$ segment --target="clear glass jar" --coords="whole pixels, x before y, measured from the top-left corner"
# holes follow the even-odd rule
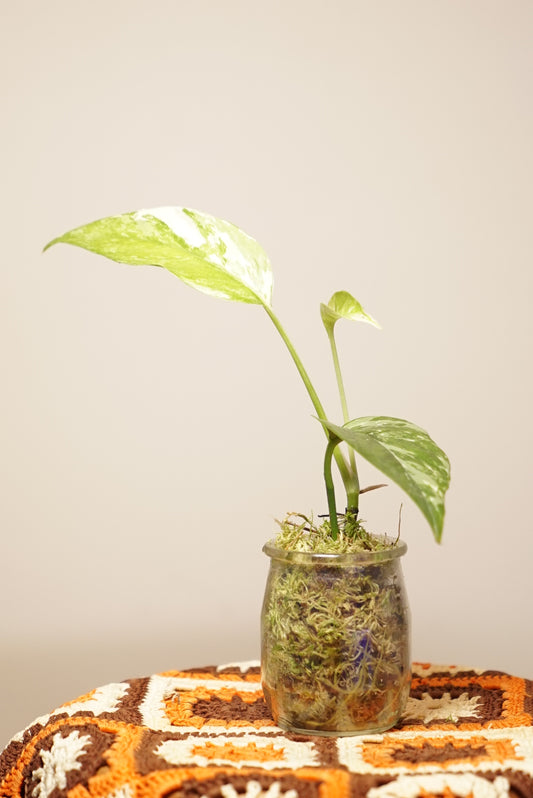
[[[402,542],[379,551],[348,554],[318,554],[280,550],[270,540],[262,549],[271,559],[261,617],[262,653],[262,680],[265,699],[276,723],[282,728],[296,733],[341,736],[385,731],[396,723],[405,707],[410,688],[410,617],[400,560],[408,547]]]

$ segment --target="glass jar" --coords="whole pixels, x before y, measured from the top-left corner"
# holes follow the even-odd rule
[[[410,688],[410,619],[400,560],[408,548],[403,541],[379,550],[345,554],[319,554],[281,550],[271,540],[262,549],[271,559],[261,617],[262,652],[261,656],[263,688],[265,699],[275,721],[281,728],[296,733],[341,736],[385,731],[396,723],[405,707]]]

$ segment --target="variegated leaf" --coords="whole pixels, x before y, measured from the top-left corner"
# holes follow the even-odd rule
[[[447,456],[423,429],[405,420],[388,417],[363,417],[350,421],[341,427],[324,420],[320,422],[338,439],[345,442],[388,477],[397,483],[417,505],[428,521],[438,543],[441,539],[445,512],[444,497],[450,483],[450,468]]]
[[[163,267],[188,284],[208,294],[236,301],[270,306],[272,290],[272,273],[268,257],[260,245],[252,238],[231,223],[197,211],[178,207],[163,207],[108,217],[72,230],[50,242],[44,250],[57,243],[66,243],[75,245],[122,263]]]

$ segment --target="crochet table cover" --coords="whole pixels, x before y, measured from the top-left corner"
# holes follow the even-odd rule
[[[163,673],[104,686],[58,708],[14,737],[0,756],[0,793],[1,797],[54,798],[189,798],[342,798],[349,796],[375,798],[533,798],[533,682],[493,671],[414,664],[410,699],[400,723],[387,733],[339,738],[288,734],[273,724],[263,698],[257,662]]]

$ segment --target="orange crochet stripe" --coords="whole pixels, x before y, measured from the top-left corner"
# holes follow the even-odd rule
[[[201,680],[210,681],[233,682],[260,683],[262,674],[253,672],[237,673],[238,672],[224,673],[211,673],[192,671],[177,671],[169,670],[159,674],[160,676],[174,678],[203,681]]]
[[[283,749],[277,748],[272,744],[259,747],[256,743],[251,742],[243,746],[233,745],[227,742],[218,745],[214,742],[208,741],[192,747],[191,752],[192,755],[200,755],[208,760],[215,760],[219,759],[232,762],[251,761],[267,762],[284,760],[284,753]]]
[[[229,784],[235,775],[246,777],[254,781],[258,775],[257,769],[243,768],[213,767],[199,768],[184,768],[154,772],[143,778],[139,778],[132,786],[132,791],[136,798],[153,798],[157,795],[167,795],[172,791],[178,792],[184,783],[188,781],[194,781],[197,785],[195,794],[202,795],[202,783],[226,774]],[[298,778],[302,780],[320,784],[320,798],[346,798],[350,793],[350,777],[348,772],[323,768],[300,768],[298,772]],[[268,770],[268,777],[274,781],[295,774],[291,769]],[[86,796],[76,796],[76,798],[86,798]]]
[[[448,735],[437,737],[423,736],[398,740],[386,739],[382,744],[370,743],[363,746],[362,755],[364,761],[376,768],[396,769],[399,767],[414,771],[427,766],[440,767],[444,769],[468,762],[469,767],[475,767],[484,762],[504,762],[508,760],[519,760],[523,758],[517,755],[512,740],[494,740],[481,736],[470,736],[463,738]],[[400,756],[405,751],[413,752],[416,759],[416,751],[420,752],[420,759],[412,762]],[[456,758],[448,752],[445,761],[438,754],[450,748],[458,753]],[[433,748],[436,757],[432,758],[426,753]]]

